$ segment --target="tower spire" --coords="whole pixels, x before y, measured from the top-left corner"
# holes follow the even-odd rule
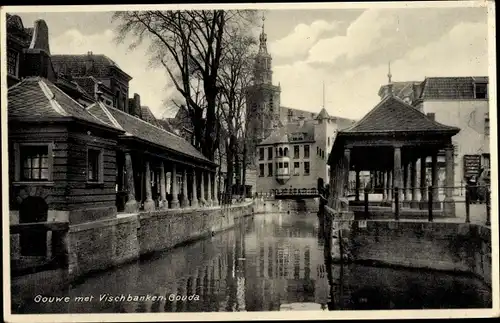
[[[388,75],[387,73],[388,79],[388,93],[389,95],[393,95],[393,89],[392,76],[390,66],[390,62],[389,60],[388,67]]]
[[[325,83],[323,79],[322,90],[323,90],[322,97],[323,101],[322,102],[322,108],[325,108]]]
[[[261,33],[259,37],[260,43],[259,49],[259,53],[267,53],[267,36],[265,32],[265,14],[263,11],[262,18],[262,29]]]

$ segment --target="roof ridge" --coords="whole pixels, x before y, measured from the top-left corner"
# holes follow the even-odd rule
[[[90,112],[90,108],[94,106],[98,106],[104,112],[111,122],[115,127],[121,130],[125,130],[123,128],[113,116],[107,109],[107,107],[101,102],[93,102],[95,103],[86,108],[87,111],[93,115],[91,111]],[[99,119],[96,115],[95,117]]]
[[[48,100],[53,110],[59,114],[63,116],[70,116],[70,114],[66,111],[64,109],[57,101],[55,98],[55,95],[41,77],[37,82],[40,88]]]
[[[373,114],[375,110],[376,110],[384,103],[389,100],[390,96],[391,97],[393,96],[389,95],[384,98],[374,107],[362,118],[349,127],[346,128],[340,131],[347,131],[352,129],[359,125],[366,120],[369,116]]]
[[[142,122],[154,127],[167,133],[173,135],[182,139],[189,143],[190,142],[186,140],[182,137],[163,128],[157,126],[153,124],[135,116],[120,110],[113,107],[106,107],[106,109],[112,109],[117,111],[128,116],[136,119],[141,121]]]

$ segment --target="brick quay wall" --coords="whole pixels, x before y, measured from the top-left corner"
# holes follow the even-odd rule
[[[116,218],[69,226],[68,247],[69,258],[68,273],[71,280],[91,272],[102,270],[132,261],[149,254],[178,246],[232,228],[235,224],[235,219],[253,214],[253,202],[248,203],[226,207],[215,207],[200,209],[172,209],[134,214],[120,215]]]
[[[379,265],[447,271],[474,275],[491,287],[492,264],[491,253],[491,228],[474,224],[456,223],[389,221],[369,221],[353,221],[348,240],[348,248],[353,262],[375,265]]]

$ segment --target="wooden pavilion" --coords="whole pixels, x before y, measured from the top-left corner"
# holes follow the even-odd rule
[[[455,216],[455,208],[453,196],[454,174],[454,151],[451,139],[461,129],[439,123],[402,100],[390,94],[359,121],[350,127],[339,132],[333,145],[328,163],[330,167],[330,194],[329,205],[334,209],[338,208],[338,201],[346,197],[348,188],[349,171],[356,171],[356,201],[359,201],[360,184],[359,177],[359,171],[370,171],[376,178],[382,178],[382,205],[395,207],[395,188],[398,188],[400,209],[426,209],[428,205],[428,187],[433,186],[432,194],[433,208],[440,208],[438,192],[438,152],[445,150],[445,181],[443,207],[443,216]],[[429,156],[431,160],[431,182],[427,183],[427,165],[426,160]]]

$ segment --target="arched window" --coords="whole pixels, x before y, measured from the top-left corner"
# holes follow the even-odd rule
[[[281,148],[279,148],[279,156],[282,157],[283,155],[283,149]]]
[[[288,156],[288,149],[286,146],[284,149],[284,156]]]

